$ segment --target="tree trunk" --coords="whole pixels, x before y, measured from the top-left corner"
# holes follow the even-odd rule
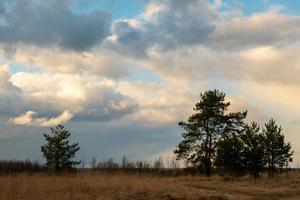
[[[211,153],[212,149],[212,138],[211,134],[209,134],[208,149],[208,154],[207,163],[206,176],[210,177],[211,175],[211,166],[212,168],[211,164],[212,166],[211,159],[212,154],[211,156],[212,151]]]
[[[275,169],[273,162],[271,165],[271,178],[275,177],[274,176],[274,167]]]
[[[205,172],[207,177],[210,177],[211,175],[211,162],[209,158],[207,161],[206,171]]]
[[[259,171],[258,170],[254,170],[253,175],[254,180],[255,179],[259,178]]]

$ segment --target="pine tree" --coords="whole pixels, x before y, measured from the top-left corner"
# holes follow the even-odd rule
[[[194,110],[196,113],[190,116],[187,122],[180,122],[179,125],[186,131],[182,134],[183,140],[178,145],[174,153],[177,154],[177,159],[182,159],[190,163],[195,168],[200,171],[202,168],[207,176],[211,175],[212,162],[215,157],[215,151],[222,135],[241,131],[240,128],[243,124],[243,120],[246,116],[248,112],[227,113],[230,103],[225,101],[225,94],[216,90],[210,90],[200,94],[200,101],[195,106]]]
[[[291,149],[291,144],[289,143],[285,143],[285,138],[283,134],[282,133],[282,128],[276,124],[275,120],[271,119],[268,123],[265,124],[264,134],[265,140],[264,138],[264,143],[266,148],[265,157],[267,164],[269,177],[273,177],[275,172],[276,168],[281,167],[288,166],[289,162],[293,161],[292,160],[293,151]]]
[[[65,129],[63,125],[57,125],[55,128],[51,128],[52,135],[43,134],[47,143],[40,147],[43,154],[43,156],[46,160],[46,165],[49,170],[53,170],[57,172],[64,170],[72,169],[76,165],[80,164],[80,161],[74,161],[72,160],[75,156],[76,153],[80,148],[78,143],[70,144],[69,143],[70,132],[69,131]]]

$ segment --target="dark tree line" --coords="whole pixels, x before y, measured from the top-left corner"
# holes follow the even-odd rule
[[[125,155],[124,155],[121,161],[122,162],[116,162],[112,159],[97,161],[96,158],[92,158],[92,159],[89,164],[92,171],[98,171],[110,173],[118,173],[133,174],[137,174],[141,175],[141,174],[165,176],[172,176],[185,175],[189,174],[189,171],[178,166],[178,161],[175,159],[169,160],[172,161],[168,163],[164,163],[162,158],[155,159],[154,162],[145,161],[139,160],[141,161],[131,161],[127,159]]]
[[[90,163],[90,167],[93,169],[127,169],[125,170],[132,169],[154,169],[158,170],[165,169],[173,169],[178,168],[178,165],[176,160],[174,158],[174,162],[172,159],[172,163],[168,165],[170,166],[165,166],[165,165],[162,158],[160,157],[157,159],[152,163],[145,161],[140,160],[138,161],[131,161],[127,159],[125,155],[124,155],[122,159],[121,163],[116,162],[111,158],[107,160],[97,161],[96,158],[92,158],[91,162]]]
[[[211,90],[200,94],[200,101],[195,105],[194,109],[195,113],[189,117],[187,122],[180,122],[179,125],[185,130],[182,135],[183,139],[178,145],[174,152],[179,160],[184,160],[190,164],[193,168],[210,176],[213,168],[222,168],[236,175],[240,175],[246,172],[250,172],[255,178],[259,177],[260,172],[266,167],[268,169],[269,177],[273,177],[274,173],[278,167],[281,169],[288,166],[292,159],[293,152],[290,143],[285,142],[281,127],[272,119],[261,128],[255,121],[248,125],[244,121],[247,115],[247,111],[239,112],[229,112],[228,109],[231,103],[225,101],[225,94],[217,90]]]
[[[0,160],[0,173],[9,173],[32,172],[41,172],[46,170],[46,167],[43,165],[37,162],[38,161],[33,162],[29,160],[24,160],[26,161],[20,160]]]

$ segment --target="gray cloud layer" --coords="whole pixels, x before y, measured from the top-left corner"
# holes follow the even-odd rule
[[[47,46],[47,47],[56,45],[64,49],[79,51],[84,51],[94,46],[99,43],[110,34],[111,16],[107,13],[100,11],[96,11],[89,13],[77,13],[71,10],[72,1],[64,0],[51,0],[49,1],[39,1],[35,2],[31,1],[13,1],[2,3],[2,6],[0,10],[0,42],[11,45],[15,45],[19,43],[28,45]]]

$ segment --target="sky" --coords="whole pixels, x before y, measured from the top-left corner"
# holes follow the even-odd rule
[[[300,78],[300,1],[296,0],[160,0],[104,0],[100,1],[86,0],[0,0],[0,159],[29,159],[43,161],[40,148],[44,141],[42,133],[49,133],[49,128],[61,123],[72,133],[71,141],[79,142],[81,147],[77,158],[87,162],[94,157],[99,160],[113,158],[118,162],[125,153],[130,160],[149,160],[162,156],[172,156],[172,152],[181,139],[182,130],[178,126],[178,122],[187,120],[188,116],[193,113],[193,106],[199,100],[199,93],[211,89],[218,89],[226,93],[227,100],[231,102],[230,111],[239,111],[248,110],[247,122],[256,121],[263,126],[272,117],[282,126],[286,141],[290,141],[295,152],[293,166],[298,166],[300,161]]]

